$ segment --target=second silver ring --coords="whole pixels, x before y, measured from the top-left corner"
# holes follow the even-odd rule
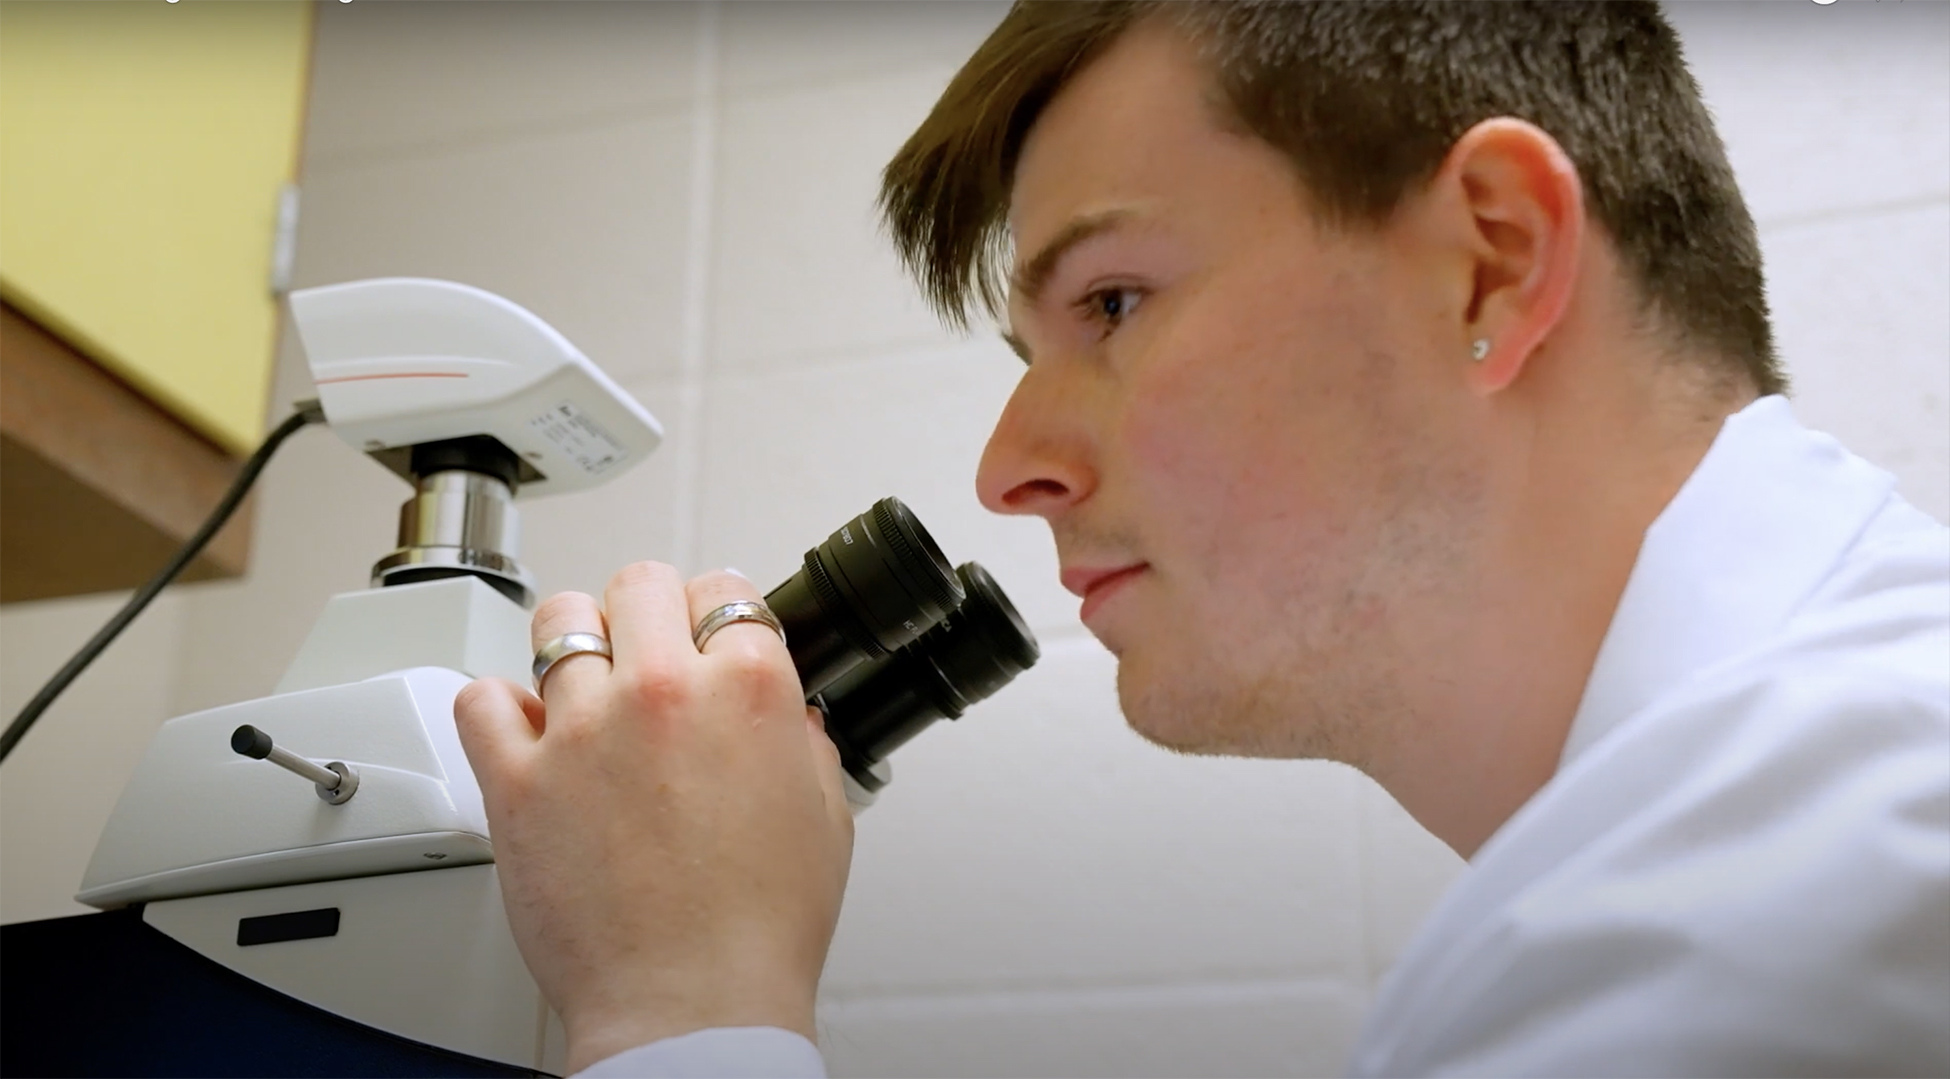
[[[710,638],[725,627],[738,622],[757,622],[765,625],[777,633],[782,643],[785,641],[785,631],[777,616],[761,601],[740,600],[725,604],[707,613],[694,629],[693,638],[695,647],[701,651]]]

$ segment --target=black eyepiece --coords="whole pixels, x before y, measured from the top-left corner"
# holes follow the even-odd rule
[[[872,767],[935,721],[959,718],[968,707],[994,694],[1037,661],[1040,648],[1025,621],[987,571],[972,561],[956,571],[966,597],[959,607],[913,643],[884,657],[859,665],[832,682],[823,695],[827,732],[837,747],[848,773],[868,791],[878,790],[884,782]]]
[[[939,548],[906,506],[890,496],[846,524],[806,554],[802,570],[765,596],[768,605],[784,626],[786,642],[809,699],[858,663],[883,657],[911,642],[954,610],[964,599],[961,584]]]

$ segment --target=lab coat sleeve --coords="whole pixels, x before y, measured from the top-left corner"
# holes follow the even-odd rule
[[[802,1035],[776,1027],[733,1027],[702,1030],[640,1046],[602,1060],[575,1074],[578,1079],[825,1079],[826,1073],[819,1051]]]

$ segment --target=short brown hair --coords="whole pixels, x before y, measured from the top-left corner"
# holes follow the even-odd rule
[[[1773,352],[1756,231],[1673,30],[1653,2],[1309,2],[1161,3],[1156,0],[1020,0],[952,81],[933,110],[884,171],[880,205],[900,254],[943,319],[965,328],[977,303],[996,316],[1006,303],[1003,267],[1010,193],[1020,149],[1035,120],[1066,82],[1141,19],[1171,18],[1203,47],[1232,120],[1288,156],[1322,219],[1341,225],[1380,225],[1412,189],[1431,180],[1457,139],[1483,119],[1521,117],[1551,134],[1577,166],[1591,214],[1618,250],[1648,315],[1742,372],[1762,394],[1784,392],[1786,381]]]

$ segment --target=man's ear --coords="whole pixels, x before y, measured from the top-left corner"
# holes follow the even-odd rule
[[[1463,312],[1459,358],[1471,367],[1469,382],[1481,393],[1494,393],[1514,382],[1537,349],[1563,317],[1577,279],[1586,226],[1581,184],[1575,165],[1551,135],[1520,119],[1496,118],[1476,124],[1455,143],[1435,179],[1460,197],[1444,201],[1465,215],[1458,225],[1470,278],[1464,285],[1468,301]]]

